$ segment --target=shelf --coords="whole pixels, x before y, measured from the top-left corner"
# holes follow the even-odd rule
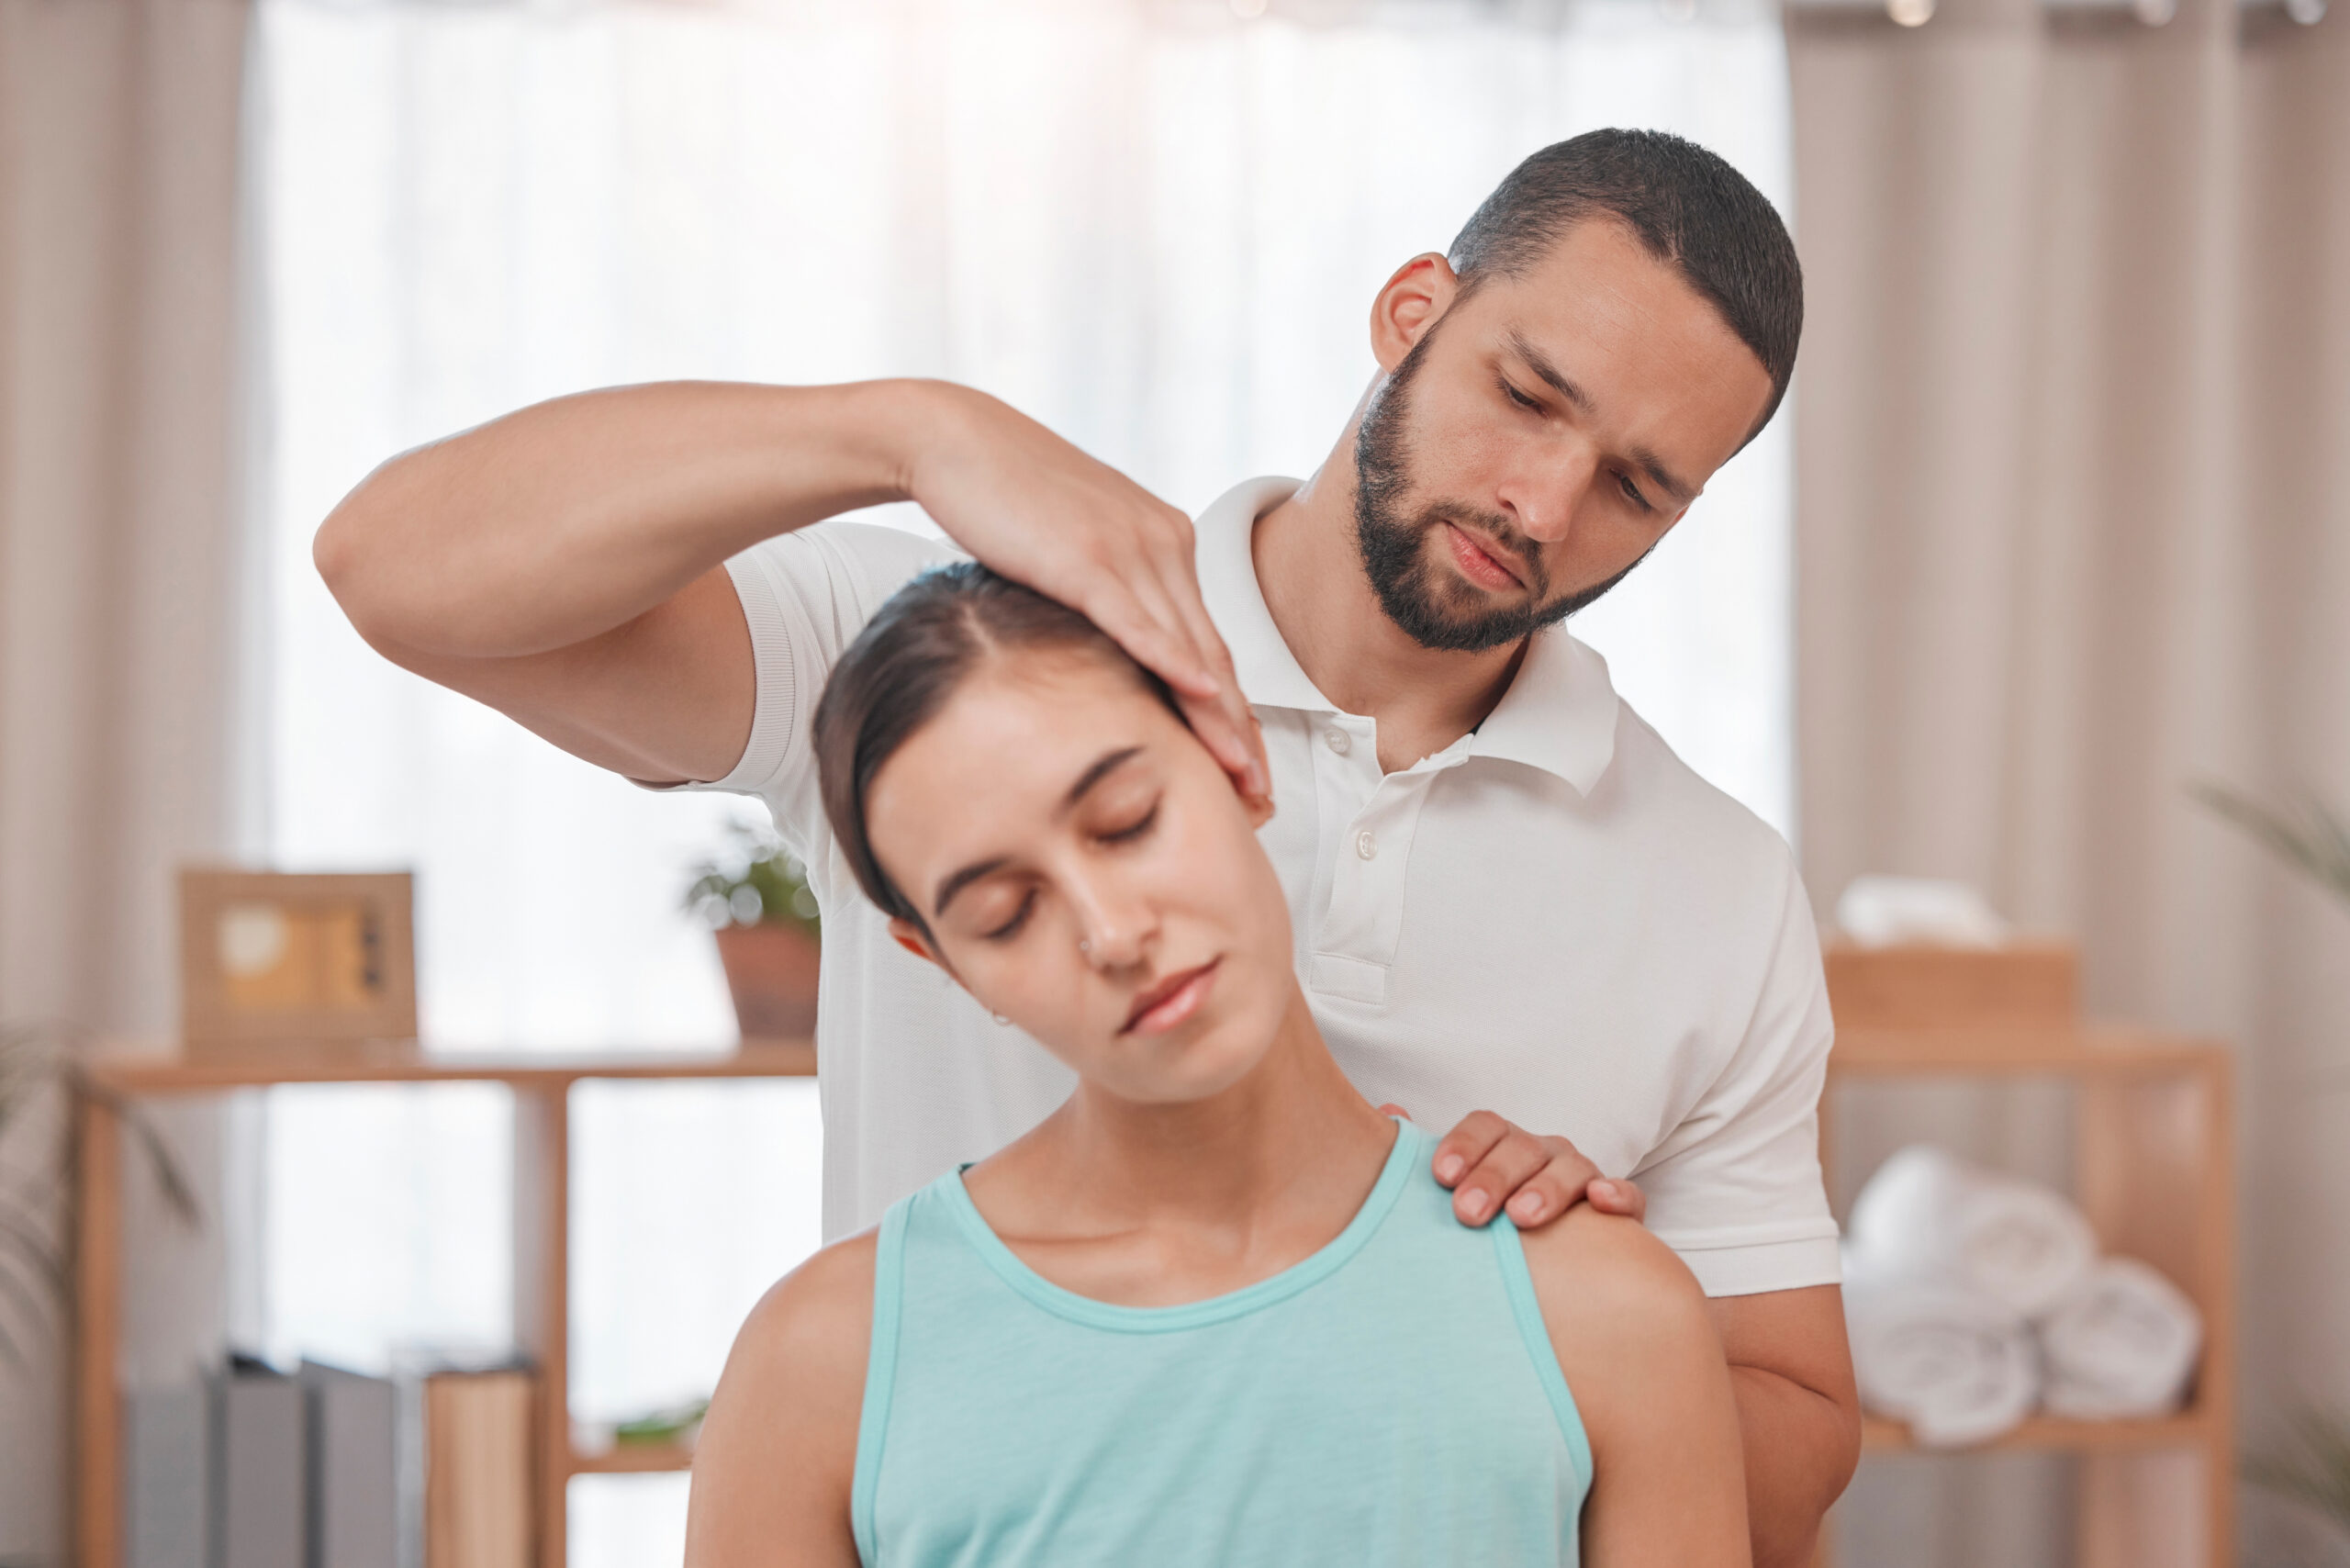
[[[424,1050],[412,1042],[279,1049],[245,1056],[210,1055],[195,1058],[152,1052],[102,1055],[92,1063],[91,1073],[100,1086],[127,1093],[189,1092],[307,1083],[394,1083],[493,1081],[528,1089],[555,1089],[581,1080],[655,1080],[811,1077],[816,1071],[814,1045],[809,1040],[758,1040],[724,1051],[553,1055],[511,1052],[445,1053]]]
[[[1956,1447],[1926,1447],[1914,1440],[1906,1423],[1870,1417],[1863,1420],[1863,1447],[1870,1452],[1913,1452],[1941,1455],[2025,1450],[2110,1451],[2188,1448],[2207,1440],[2210,1424],[2199,1411],[2190,1410],[2168,1417],[2144,1419],[2088,1421],[2042,1416],[2031,1417],[1991,1442]]]
[[[517,1351],[536,1364],[543,1388],[565,1389],[569,1355],[570,1087],[587,1080],[701,1081],[810,1078],[817,1071],[814,1045],[807,1039],[759,1039],[728,1050],[615,1053],[435,1052],[411,1041],[293,1045],[191,1058],[154,1047],[113,1043],[90,1059],[90,1073],[104,1095],[84,1096],[77,1108],[78,1168],[83,1198],[77,1222],[78,1305],[75,1360],[75,1550],[77,1568],[118,1568],[123,1560],[121,1433],[117,1348],[122,1322],[122,1096],[232,1091],[298,1083],[389,1084],[495,1082],[513,1089],[514,1328]],[[542,1397],[534,1418],[535,1568],[563,1568],[567,1560],[564,1487],[574,1473],[673,1473],[690,1469],[690,1451],[679,1445],[624,1445],[585,1456],[573,1450],[566,1410]]]
[[[1975,1074],[2127,1077],[2162,1076],[2208,1068],[2227,1058],[2227,1047],[2216,1042],[2120,1028],[2025,1026],[1974,1027],[1850,1028],[1839,1030],[1829,1063],[1831,1073],[1851,1076]]]
[[[2072,1455],[2076,1495],[2074,1561],[2101,1568],[2226,1568],[2233,1562],[2234,1249],[2232,1052],[2223,1042],[2124,1026],[2089,1026],[2067,1017],[1964,1019],[1954,1005],[1929,1023],[1925,1002],[1893,993],[1875,1011],[1832,998],[1841,1018],[1819,1110],[1823,1172],[1833,1176],[1839,1092],[1864,1085],[1880,1098],[1900,1087],[2054,1080],[2066,1084],[2073,1172],[2070,1190],[2106,1252],[2138,1258],[2165,1274],[2196,1303],[2205,1323],[2194,1406],[2174,1417],[2090,1422],[2036,1416],[1988,1443],[1960,1448],[1924,1448],[1898,1420],[1864,1420],[1863,1450],[1874,1459],[2034,1452]]]
[[[608,1450],[592,1454],[572,1453],[569,1469],[571,1474],[620,1474],[673,1473],[690,1470],[693,1451],[681,1444],[618,1444]]]

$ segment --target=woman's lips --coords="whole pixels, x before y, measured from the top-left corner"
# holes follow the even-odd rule
[[[1138,997],[1120,1034],[1154,1034],[1174,1029],[1197,1013],[1211,989],[1220,958],[1168,978]]]
[[[1452,523],[1445,522],[1448,539],[1457,564],[1465,576],[1487,588],[1504,589],[1523,587],[1518,578],[1505,563],[1485,549],[1466,531]]]

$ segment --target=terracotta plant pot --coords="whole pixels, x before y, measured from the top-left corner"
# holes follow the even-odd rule
[[[816,940],[797,927],[773,924],[727,926],[714,933],[737,1015],[739,1030],[744,1039],[811,1038],[815,1025],[820,949]]]

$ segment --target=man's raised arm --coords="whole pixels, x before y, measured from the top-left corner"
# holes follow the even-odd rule
[[[313,546],[319,570],[360,633],[394,662],[492,705],[579,756],[649,782],[722,777],[735,762],[750,729],[755,694],[750,641],[722,563],[756,542],[862,506],[912,498],[981,562],[1082,610],[1175,689],[1203,740],[1254,794],[1266,790],[1261,753],[1226,653],[1199,600],[1188,518],[998,400],[946,382],[886,381],[820,388],[679,382],[594,392],[546,402],[396,457],[371,475],[325,520]]]

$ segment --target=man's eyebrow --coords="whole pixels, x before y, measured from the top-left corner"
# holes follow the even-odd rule
[[[1594,406],[1587,393],[1562,372],[1519,329],[1512,327],[1506,334],[1508,345],[1534,374],[1581,412],[1589,413]],[[1636,446],[1628,454],[1633,463],[1673,501],[1684,505],[1695,498],[1696,489],[1677,478],[1651,449]]]
[[[1107,753],[1091,764],[1075,781],[1057,809],[1056,817],[1067,816],[1104,777],[1140,754],[1141,746],[1131,746]],[[934,895],[933,919],[940,918],[952,899],[966,887],[996,872],[1008,863],[1006,857],[999,857],[965,866],[942,879]]]
[[[1580,411],[1590,412],[1592,406],[1589,396],[1561,370],[1517,328],[1511,327],[1506,334],[1509,347],[1538,376]]]
[[[1651,449],[1636,446],[1631,448],[1628,454],[1634,463],[1675,502],[1685,505],[1696,498],[1696,489],[1680,481],[1662,465],[1662,461]]]

